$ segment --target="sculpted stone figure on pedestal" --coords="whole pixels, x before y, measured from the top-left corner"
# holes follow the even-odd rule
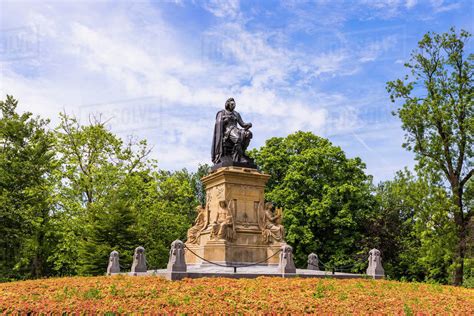
[[[236,105],[234,98],[229,98],[225,104],[225,109],[218,112],[216,116],[212,148],[212,160],[215,165],[213,168],[214,170],[220,167],[227,166],[239,166],[252,168],[256,168],[256,166],[252,159],[245,155],[245,151],[249,145],[252,134],[249,129],[252,127],[252,123],[245,123],[238,112],[234,110]]]
[[[234,240],[235,231],[234,226],[234,222],[232,214],[229,208],[229,204],[224,200],[219,202],[219,209],[216,218],[213,223],[210,238],[213,239],[224,239],[230,241]]]
[[[265,203],[264,218],[264,222],[262,231],[262,235],[265,243],[271,243],[274,241],[283,241],[284,235],[284,228],[281,223],[282,217],[282,209],[276,209],[275,214],[272,210],[274,205],[270,202]]]
[[[133,258],[133,261],[132,265],[131,270],[132,273],[141,272],[147,272],[145,250],[143,247],[139,246],[135,250]]]
[[[311,253],[308,257],[307,264],[308,262],[307,269],[310,270],[319,270],[319,260],[318,256],[314,253]]]
[[[280,272],[284,274],[289,273],[296,273],[296,269],[293,258],[293,249],[290,245],[284,244],[281,247],[280,259],[279,266],[278,268]]]
[[[377,249],[371,249],[369,253],[368,263],[368,267],[366,271],[366,274],[374,277],[383,277],[384,275],[384,270],[382,266],[381,259],[381,254],[379,250]]]
[[[185,260],[185,256],[184,243],[180,240],[176,240],[172,242],[170,251],[169,255],[169,259],[167,267],[168,271],[173,272],[186,272],[187,269]]]
[[[202,231],[207,227],[208,223],[208,209],[203,207],[204,206],[197,206],[196,210],[198,214],[193,227],[190,228],[187,233],[187,239],[186,243],[196,244],[199,243],[199,238]]]
[[[110,254],[109,258],[109,262],[107,270],[107,274],[109,275],[113,273],[120,273],[120,272],[119,253],[116,251],[112,251]]]

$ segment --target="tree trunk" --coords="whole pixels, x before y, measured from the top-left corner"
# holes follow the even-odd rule
[[[458,236],[459,234],[459,241],[456,253],[456,258],[455,262],[456,264],[454,276],[454,285],[459,286],[461,286],[463,282],[464,268],[464,259],[466,251],[466,242],[465,231],[459,231]]]
[[[33,259],[32,276],[35,278],[39,278],[43,276],[43,266],[44,264],[42,247],[44,247],[44,235],[42,232],[38,232],[40,233],[37,233],[37,245],[35,250],[35,254]]]
[[[454,273],[454,285],[461,286],[463,282],[464,270],[464,260],[466,251],[467,227],[463,212],[463,208],[462,197],[463,190],[458,183],[454,189],[453,187],[453,195],[456,206],[456,211],[454,217],[457,230],[458,239],[458,243],[455,255],[456,255],[455,260],[456,267]]]
[[[45,277],[46,266],[45,268],[46,260],[45,254],[46,240],[46,234],[47,224],[49,220],[49,210],[45,208],[41,213],[42,218],[42,222],[36,233],[36,244],[35,255],[33,259],[33,269],[32,273],[35,278]]]

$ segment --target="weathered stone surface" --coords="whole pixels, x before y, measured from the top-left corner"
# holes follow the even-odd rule
[[[226,240],[232,242],[235,238],[235,228],[232,211],[231,210],[231,206],[232,202],[228,204],[225,200],[219,201],[219,206],[216,218],[211,225],[211,231],[210,238],[213,240]]]
[[[147,272],[145,249],[140,246],[135,249],[132,266],[131,271],[132,273]]]
[[[289,245],[285,244],[281,246],[281,250],[279,263],[278,270],[283,274],[291,274],[296,273],[296,268],[294,263],[292,251],[293,251],[292,247]]]
[[[372,249],[369,253],[368,261],[368,267],[366,271],[366,274],[375,278],[384,278],[384,270],[382,266],[381,259],[380,251],[376,249]]]
[[[282,208],[277,208],[274,213],[273,209],[274,207],[272,202],[266,202],[263,212],[264,214],[264,218],[262,228],[261,226],[263,239],[265,243],[282,242],[284,238],[284,228],[282,224]]]
[[[186,272],[187,268],[186,266],[185,255],[184,243],[180,240],[176,240],[172,242],[170,251],[169,260],[167,267],[167,270],[171,272]]]
[[[209,261],[227,265],[242,265],[260,262],[277,253],[283,243],[283,229],[279,227],[279,218],[273,218],[273,226],[266,226],[264,195],[265,186],[270,176],[256,170],[236,167],[226,167],[213,172],[202,179],[206,189],[206,205],[202,220],[204,224],[198,235],[186,241],[187,250],[185,254],[187,264],[209,264],[194,255],[193,252]],[[263,264],[278,265],[279,260],[277,254]],[[266,239],[263,233],[266,227],[271,230]]]
[[[109,260],[109,261],[107,269],[107,274],[109,275],[115,273],[120,273],[119,254],[117,251],[113,251],[110,253]]]
[[[193,226],[188,230],[187,235],[187,242],[191,244],[198,244],[201,233],[207,226],[208,222],[207,223],[208,218],[207,214],[208,210],[204,207],[200,205],[196,209],[196,210],[198,214],[196,218]]]
[[[308,255],[308,259],[307,264],[308,262],[307,269],[310,270],[320,270],[319,267],[319,260],[318,256],[314,253],[310,253],[312,254]]]

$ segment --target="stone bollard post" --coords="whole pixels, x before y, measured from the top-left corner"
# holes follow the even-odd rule
[[[381,261],[380,251],[374,248],[375,249],[370,250],[369,255],[368,262],[369,260],[368,267],[366,273],[367,275],[372,277],[375,279],[379,279],[384,278],[384,270],[382,266]]]
[[[319,260],[318,256],[314,253],[312,253],[308,255],[308,259],[307,263],[308,263],[307,269],[310,270],[315,270],[319,271]]]
[[[110,253],[108,266],[107,269],[107,275],[115,274],[116,273],[120,273],[119,254],[118,252],[114,250]]]
[[[167,270],[170,272],[186,272],[187,270],[185,259],[185,255],[184,244],[181,240],[176,240],[172,242],[170,251],[169,256],[169,261],[167,266]]]
[[[172,242],[169,254],[169,259],[167,267],[167,279],[172,280],[179,280],[187,276],[187,268],[185,258],[185,254],[184,243],[180,240],[176,240]]]
[[[132,266],[131,271],[133,273],[142,273],[147,272],[145,249],[140,246],[135,249]]]
[[[292,251],[292,247],[290,245],[284,244],[281,248],[280,258],[279,263],[278,270],[283,274],[295,274],[296,272],[296,268],[294,264]]]

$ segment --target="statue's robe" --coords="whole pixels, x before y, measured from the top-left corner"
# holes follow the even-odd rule
[[[221,110],[216,114],[216,118],[213,137],[212,152],[211,151],[212,159],[213,163],[217,164],[220,160],[221,157],[223,153],[223,148],[224,126],[224,122],[223,118],[222,118],[225,112],[225,110]]]

